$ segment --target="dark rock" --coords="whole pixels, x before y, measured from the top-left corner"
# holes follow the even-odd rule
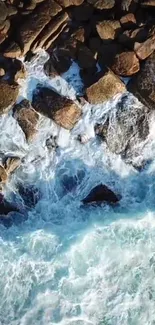
[[[126,46],[127,47],[134,48],[134,43],[137,42],[143,42],[147,39],[148,35],[148,30],[143,27],[139,28],[137,28],[133,30],[127,30],[122,33],[124,34],[119,35],[119,39],[118,37],[119,42]]]
[[[102,67],[107,66],[110,68],[114,62],[116,55],[120,54],[123,50],[123,46],[115,42],[113,42],[109,44],[102,44],[100,48],[98,57],[99,63]]]
[[[36,187],[32,186],[23,186],[22,184],[18,184],[18,192],[22,199],[24,204],[27,208],[34,208],[35,206],[38,202],[40,198],[40,194],[41,195],[39,192],[39,191]]]
[[[145,1],[147,0],[142,0],[141,2],[141,6],[145,8],[155,8],[155,0],[149,0]]]
[[[132,51],[133,52],[129,51],[131,52],[123,52],[120,54],[116,55],[114,62],[111,68],[115,74],[122,76],[130,76],[136,73],[140,70],[140,66],[139,61],[134,52]]]
[[[91,191],[86,198],[85,198],[81,201],[85,204],[92,203],[90,204],[96,203],[100,203],[105,202],[111,204],[115,204],[119,202],[119,199],[114,192],[105,185],[101,184],[91,190]]]
[[[125,12],[135,12],[137,8],[137,5],[138,1],[136,0],[117,0],[121,2],[121,10]]]
[[[20,126],[25,134],[27,141],[32,141],[37,132],[37,126],[39,118],[39,116],[35,110],[32,107],[29,101],[25,99],[26,100],[23,100],[18,104],[14,106],[14,116],[17,120]]]
[[[78,21],[86,21],[90,19],[91,19],[93,12],[93,7],[86,3],[84,3],[80,6],[74,7],[72,11],[72,15],[73,19],[77,20]]]
[[[133,93],[142,103],[151,109],[155,109],[155,84],[154,80],[155,70],[155,52],[141,65],[141,69],[140,71],[131,81],[128,86],[129,91]]]
[[[77,6],[81,5],[84,1],[85,0],[57,0],[58,4],[61,6],[67,8],[65,7],[73,6]]]
[[[19,86],[16,84],[14,84],[10,85],[7,81],[1,80],[0,81],[0,115],[1,115],[8,112],[9,106],[14,104],[15,103],[18,96],[19,90]]]
[[[124,84],[112,71],[108,70],[107,71],[103,76],[96,82],[86,89],[86,98],[90,104],[99,104],[111,99],[113,97],[119,93],[122,93],[126,91],[126,88]]]
[[[133,13],[130,13],[126,14],[127,15],[121,17],[120,22],[124,30],[125,29],[135,28],[136,24],[136,19],[134,14]]]
[[[79,120],[82,113],[80,108],[70,99],[60,95],[50,88],[41,87],[37,89],[37,90],[33,95],[33,107],[39,112],[55,121],[58,125],[63,127],[67,129],[72,129],[74,126],[78,121]]]
[[[103,10],[104,9],[111,9],[113,8],[115,4],[115,0],[109,0],[111,1],[107,0],[87,0],[88,3],[92,5],[97,9]]]
[[[85,87],[89,87],[90,86],[95,82],[96,82],[97,75],[97,71],[98,71],[96,66],[93,66],[95,67],[82,69],[80,71],[80,75],[84,84]]]
[[[7,17],[8,13],[8,11],[7,7],[3,1],[0,1],[0,23],[5,21]]]
[[[96,61],[93,54],[90,50],[90,49],[85,46],[86,45],[81,45],[80,47],[79,45],[77,56],[77,61],[80,68],[91,68],[95,66],[96,66]]]

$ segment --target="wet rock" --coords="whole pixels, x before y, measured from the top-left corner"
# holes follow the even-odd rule
[[[81,77],[85,87],[89,87],[90,86],[95,82],[96,82],[97,74],[97,67],[95,66],[91,68],[89,68],[81,69],[80,72],[80,77]]]
[[[39,116],[35,110],[32,107],[29,101],[25,99],[26,100],[23,100],[18,104],[14,106],[14,116],[17,120],[21,128],[25,134],[27,141],[32,141],[35,136],[37,132],[37,128],[39,117]]]
[[[123,29],[127,29],[134,28],[136,25],[136,19],[134,14],[133,13],[129,13],[125,15],[126,16],[121,17],[120,22],[123,28]]]
[[[118,39],[120,43],[121,43],[127,47],[134,48],[134,43],[137,42],[143,42],[147,39],[148,35],[148,30],[142,27],[141,28],[137,28],[133,30],[127,30],[120,35]]]
[[[73,19],[77,20],[78,21],[86,21],[90,19],[91,19],[93,12],[93,7],[86,3],[84,3],[80,6],[74,7],[72,11],[72,15]]]
[[[122,53],[117,55],[115,58],[114,62],[111,68],[115,74],[122,76],[130,76],[136,73],[140,70],[140,66],[139,61],[134,52],[122,52]]]
[[[9,45],[5,50],[3,53],[4,56],[8,58],[15,58],[20,57],[22,53],[21,49],[17,43],[13,41],[9,44]]]
[[[151,8],[155,7],[155,0],[150,0],[144,1],[146,0],[142,1],[141,2],[141,6],[145,8]]]
[[[1,165],[0,166],[0,183],[4,183],[5,184],[7,180],[8,176],[6,171],[4,167]]]
[[[72,38],[74,38],[78,41],[84,43],[85,41],[85,29],[83,27],[79,27],[79,28],[72,32],[71,37]]]
[[[67,129],[71,130],[78,121],[79,120],[82,113],[80,108],[70,99],[60,95],[53,90],[49,88],[41,87],[43,88],[38,88],[36,92],[33,95],[33,107],[39,112],[55,121],[58,125],[63,127]]]
[[[90,104],[99,104],[111,99],[113,97],[119,93],[122,93],[126,91],[126,88],[124,84],[112,71],[108,70],[107,71],[103,76],[96,82],[86,89],[86,98]]]
[[[137,8],[137,0],[121,0],[121,10],[122,10],[126,12],[135,12],[135,11]]]
[[[92,203],[90,204],[97,203],[95,204],[105,202],[111,204],[115,204],[119,202],[119,199],[115,193],[105,185],[101,184],[92,189],[86,198],[85,198],[81,201],[85,204]]]
[[[97,51],[97,53],[101,51],[102,40],[101,42],[100,38],[96,37],[91,37],[89,40],[89,47],[92,52],[92,53],[96,53]]]
[[[56,136],[52,136],[46,140],[46,147],[49,148],[47,149],[51,151],[52,149],[52,151],[57,149],[58,148],[57,141],[57,137]]]
[[[78,50],[77,57],[77,61],[80,68],[91,68],[95,66],[96,66],[96,59],[95,61],[94,56],[93,54],[85,45],[81,45]]]
[[[2,80],[0,80],[0,115],[1,115],[8,112],[8,110],[10,107],[10,105],[13,105],[15,103],[18,96],[19,91],[19,87],[18,84],[10,84],[6,81]]]
[[[5,74],[5,70],[2,68],[0,68],[0,77],[3,77]]]
[[[121,30],[121,26],[119,21],[115,20],[104,20],[104,21],[97,23],[96,28],[97,32],[102,40],[106,41],[111,41],[115,39],[119,34]]]
[[[58,73],[54,67],[53,61],[51,57],[44,65],[44,70],[47,76],[52,77],[54,77],[58,75]]]
[[[21,164],[21,159],[18,157],[7,157],[4,164],[5,170],[7,173],[8,174],[10,174],[14,172]]]
[[[4,35],[8,34],[9,28],[10,30],[10,24],[11,26],[10,21],[11,20],[6,20],[4,23],[4,25],[2,29],[0,30],[0,34],[3,35]]]
[[[0,1],[0,23],[5,21],[7,17],[8,13],[7,7],[3,1]]]
[[[155,35],[153,35],[153,36],[146,40],[145,42],[141,43],[135,43],[134,49],[137,56],[140,60],[144,60],[152,54],[155,49]]]
[[[34,208],[38,201],[39,201],[40,197],[40,193],[38,189],[34,186],[23,186],[22,184],[18,184],[18,192],[22,199],[24,204],[27,208]]]
[[[149,133],[150,112],[148,108],[137,101],[137,99],[131,94],[127,93],[122,97],[118,103],[115,108],[108,113],[104,123],[98,129],[98,133],[104,141],[106,141],[108,147],[110,151],[116,154],[122,154],[124,159],[128,160],[128,162],[132,162],[135,157],[141,155],[142,149],[141,145],[143,141],[145,141]]]
[[[18,11],[16,7],[11,5],[7,5],[7,16],[10,16],[8,17],[16,15]]]
[[[107,0],[87,0],[88,3],[92,5],[97,9],[103,10],[104,9],[111,9],[113,8],[115,4],[115,0],[109,0],[111,1]]]
[[[100,48],[98,57],[99,63],[102,67],[109,66],[107,67],[111,67],[114,62],[116,56],[122,52],[123,50],[123,49],[122,45],[121,45],[116,42],[112,42],[114,43],[106,44],[102,44]]]
[[[65,7],[73,6],[77,6],[81,5],[84,1],[85,0],[57,0],[58,4],[61,6],[67,8]]]
[[[140,72],[132,79],[128,86],[129,91],[133,93],[142,103],[151,109],[155,109],[155,84],[154,80],[155,66],[155,52],[142,64]]]

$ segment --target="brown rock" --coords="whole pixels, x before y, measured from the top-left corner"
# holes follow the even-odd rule
[[[86,90],[86,97],[89,103],[94,104],[99,104],[109,100],[113,97],[119,93],[122,93],[126,91],[126,88],[124,84],[112,71],[108,70],[99,80],[88,88]]]
[[[133,48],[135,42],[143,42],[147,39],[148,35],[148,33],[147,29],[146,29],[142,27],[141,28],[137,28],[133,30],[126,30],[123,34],[119,35],[119,39],[118,37],[119,42],[127,46],[128,47]]]
[[[131,51],[129,52],[123,52],[115,57],[114,63],[111,68],[115,74],[122,76],[130,76],[138,72],[140,68],[139,60],[138,59],[133,51],[131,53]]]
[[[3,166],[0,165],[0,183],[6,183],[8,176]]]
[[[23,100],[18,104],[14,106],[14,116],[17,120],[21,128],[25,134],[27,141],[32,141],[37,132],[37,126],[39,118],[39,116],[35,110],[32,107],[29,101],[25,99],[26,100]]]
[[[115,39],[118,35],[121,29],[121,27],[120,22],[115,20],[111,21],[110,20],[107,20],[97,23],[96,28],[99,35],[102,40],[107,41],[111,41]]]
[[[3,1],[0,1],[0,23],[5,21],[7,17],[8,13],[7,7]]]
[[[135,11],[137,7],[137,0],[121,0],[121,8],[123,11],[130,12],[135,12]]]
[[[120,22],[123,28],[125,29],[129,29],[135,27],[136,23],[136,19],[134,14],[133,13],[129,13],[125,15],[126,16],[121,17]]]
[[[7,157],[7,159],[5,161],[4,166],[7,173],[7,174],[11,174],[12,173],[19,167],[21,163],[21,159],[17,157]]]
[[[84,3],[81,5],[73,8],[72,13],[73,19],[74,19],[78,21],[86,21],[90,19],[91,19],[93,12],[93,7],[91,6],[87,3]]]
[[[82,113],[81,110],[72,100],[60,95],[51,89],[47,88],[39,88],[35,94],[34,92],[33,99],[33,106],[37,111],[53,120],[60,126],[65,128],[66,129],[72,129],[78,120],[79,120]]]
[[[146,40],[145,42],[141,43],[135,43],[134,49],[137,56],[140,60],[144,60],[152,54],[155,49],[155,35],[153,35],[153,36]]]
[[[54,77],[58,75],[58,73],[54,67],[52,58],[50,58],[44,65],[44,70],[47,76],[52,77]]]
[[[8,110],[10,105],[13,105],[15,103],[18,96],[19,90],[19,86],[17,84],[11,85],[6,82],[8,81],[1,80],[0,83],[0,115],[7,113]]]
[[[139,73],[133,78],[132,79],[128,86],[129,91],[133,93],[145,106],[150,108],[151,109],[155,109],[155,84],[154,80],[155,64],[155,52],[153,52],[151,56],[144,62]]]
[[[21,56],[21,50],[19,46],[14,41],[13,40],[10,44],[5,50],[3,54],[5,57],[10,58],[16,58]]]
[[[7,5],[7,16],[10,16],[8,17],[16,15],[18,11],[17,11],[16,7],[11,5]]]
[[[96,66],[96,59],[95,61],[93,53],[84,45],[81,45],[78,50],[77,59],[78,63],[81,69],[82,68],[91,68],[95,66]]]
[[[51,18],[55,16],[61,11],[61,7],[55,2],[52,0],[47,0],[44,2],[34,10],[32,14],[28,16],[28,17],[19,30],[20,36],[20,40],[22,47],[22,55],[26,54],[29,50],[32,44],[46,25],[50,22]]]
[[[75,6],[79,6],[80,5],[85,1],[83,0],[57,0],[58,4],[63,7]]]
[[[2,68],[0,68],[0,77],[3,77],[5,74],[5,70]]]
[[[141,6],[145,8],[146,8],[149,7],[147,8],[151,7],[155,7],[155,0],[149,0],[145,1],[145,0],[141,2]]]
[[[107,0],[87,0],[88,3],[92,5],[97,9],[103,10],[104,9],[111,9],[113,8],[115,4],[115,0],[109,0],[111,1]]]
[[[25,8],[27,9],[25,10],[34,10],[36,7],[36,1],[35,0],[31,0],[30,3],[26,4]]]
[[[10,24],[11,25],[9,20],[6,20],[4,24],[4,26],[2,30],[0,32],[1,35],[3,35],[7,34],[10,28]]]
[[[71,38],[74,38],[79,41],[83,43],[84,43],[85,39],[85,29],[82,27],[80,27],[77,29],[73,32],[72,31]]]
[[[33,45],[33,51],[35,48],[35,50],[39,48],[43,48],[47,41],[52,38],[53,39],[55,40],[59,35],[60,33],[62,24],[66,21],[69,19],[67,18],[69,18],[67,13],[61,13],[61,14],[57,16],[49,22],[49,23],[46,27],[39,35],[39,39],[36,40]],[[63,26],[67,26],[65,25],[63,25]]]

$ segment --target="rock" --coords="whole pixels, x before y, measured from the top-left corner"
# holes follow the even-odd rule
[[[65,7],[73,6],[77,6],[81,5],[84,1],[85,0],[57,0],[57,3],[61,6],[67,8]]]
[[[11,85],[5,81],[4,80],[0,80],[0,115],[7,113],[8,110],[10,105],[13,105],[15,103],[18,96],[19,90],[19,86],[16,84]]]
[[[150,8],[155,7],[155,0],[150,0],[144,1],[146,0],[142,1],[141,2],[141,6],[145,8]]]
[[[101,38],[95,37],[91,37],[89,40],[89,47],[92,52],[93,53],[100,52],[102,43],[103,42],[99,39]]]
[[[86,89],[86,98],[90,104],[99,104],[111,99],[113,97],[119,93],[122,93],[126,91],[126,88],[124,84],[113,72],[108,69],[102,77],[95,83]]]
[[[145,42],[141,43],[135,43],[134,49],[137,56],[140,60],[144,60],[152,54],[155,49],[155,35],[153,35],[153,36],[146,40]]]
[[[15,6],[9,5],[7,5],[7,16],[10,16],[8,17],[16,15],[18,11]]]
[[[20,48],[16,42],[12,41],[9,45],[5,50],[3,53],[4,56],[10,58],[16,58],[20,57],[22,53],[21,54],[21,50]]]
[[[134,46],[134,43],[137,42],[143,42],[147,39],[148,35],[148,30],[143,27],[139,28],[137,28],[133,30],[127,30],[122,33],[124,34],[119,35],[119,39],[118,37],[119,42],[126,46],[132,48],[133,50]]]
[[[72,32],[71,37],[72,38],[74,38],[78,41],[84,43],[85,41],[85,29],[83,27],[79,27],[79,28]]]
[[[2,68],[0,68],[0,77],[3,77],[5,74],[5,70]]]
[[[15,60],[13,61],[14,65],[12,69],[12,71],[9,71],[12,73],[12,77],[13,77],[15,81],[18,81],[18,79],[25,79],[26,77],[26,70],[24,65],[21,61],[17,60]]]
[[[127,29],[134,28],[136,25],[136,19],[134,14],[133,13],[130,13],[126,14],[127,15],[121,17],[120,22],[123,28],[123,29]]]
[[[34,10],[32,14],[28,16],[24,23],[20,26],[19,31],[20,42],[22,47],[22,54],[25,55],[30,49],[32,44],[39,35],[40,33],[44,28],[50,21],[52,17],[56,16],[62,9],[57,3],[52,0],[46,0],[39,6]]]
[[[39,117],[39,116],[35,110],[32,107],[29,101],[25,99],[26,100],[23,100],[18,104],[14,106],[14,117],[17,119],[18,123],[25,134],[27,141],[32,141],[35,136],[37,132],[37,128]]]
[[[43,87],[44,88],[38,88],[36,92],[33,95],[33,106],[37,111],[53,120],[60,126],[65,128],[71,130],[78,121],[79,120],[82,113],[81,110],[72,100],[60,95],[53,90],[52,89]]]
[[[86,87],[86,88],[90,86],[95,82],[96,82],[97,75],[97,71],[98,71],[96,66],[93,66],[95,67],[82,69],[80,71],[80,77],[81,77],[85,87]]]
[[[96,66],[96,59],[95,61],[93,53],[85,46],[85,45],[81,45],[78,50],[77,55],[77,61],[80,68],[91,68],[95,66]]]
[[[34,42],[32,49],[33,51],[38,49],[39,48],[46,48],[46,44],[50,41],[51,45],[59,35],[62,31],[64,27],[66,26],[65,22],[67,23],[68,18],[69,18],[67,13],[60,13],[60,14],[50,21],[48,25],[46,27],[40,34],[38,39]],[[62,26],[63,28],[61,28]]]
[[[5,171],[4,167],[0,165],[0,183],[4,183],[5,184],[7,180],[8,176],[6,171]]]
[[[44,64],[44,71],[46,75],[50,77],[54,77],[58,75],[58,73],[54,67],[52,58],[48,58],[50,59]]]
[[[114,63],[111,68],[115,74],[122,76],[130,76],[136,73],[140,70],[140,66],[139,61],[134,52],[133,51],[131,52],[123,52],[120,54],[116,55],[114,62]]]
[[[1,35],[6,35],[8,32],[10,28],[11,23],[10,25],[10,20],[6,20],[4,24],[4,26],[2,30],[0,32]]]
[[[128,86],[129,91],[133,93],[142,103],[151,109],[155,109],[155,84],[154,80],[155,68],[155,52],[142,64],[140,72],[132,79]]]
[[[125,11],[126,12],[135,12],[135,11],[137,8],[137,0],[121,0],[121,10]]]
[[[100,203],[105,202],[111,204],[118,203],[119,201],[119,199],[115,193],[105,185],[101,184],[99,184],[91,190],[87,197],[82,200],[83,203],[85,204],[92,203],[90,204],[96,203]]]
[[[116,154],[121,154],[127,161],[131,163],[134,159],[134,158],[139,156],[142,157],[142,142],[146,140],[146,139],[149,134],[149,126],[150,112],[148,108],[140,103],[132,94],[126,93],[120,100],[114,108],[107,113],[107,117],[105,121],[99,131],[100,135],[104,141],[106,141],[108,147],[110,151]]]
[[[18,184],[18,192],[21,197],[23,201],[25,206],[29,209],[34,208],[37,203],[38,202],[40,198],[40,194],[38,189],[34,186],[23,186],[22,184]]]
[[[4,164],[5,169],[7,173],[7,174],[11,174],[12,173],[19,167],[21,163],[21,159],[17,157],[7,157]]]
[[[97,23],[96,28],[97,32],[102,40],[107,41],[111,41],[115,39],[119,34],[121,30],[121,26],[119,21],[115,20],[104,20],[104,21]]]
[[[118,44],[118,42],[111,42],[113,43],[106,44],[102,44],[100,48],[98,57],[99,63],[102,67],[106,66],[111,67],[114,62],[116,55],[120,54],[123,50],[123,49],[122,45]]]
[[[107,0],[87,0],[88,3],[92,5],[97,9],[103,10],[104,9],[111,9],[113,8],[115,4],[115,0],[109,0],[111,1]]]
[[[78,21],[86,21],[90,19],[91,19],[93,12],[93,7],[86,3],[84,3],[80,6],[74,7],[72,11],[72,15],[73,19],[77,20]]]
[[[7,17],[8,13],[8,11],[7,7],[3,1],[0,1],[0,23],[5,21]]]

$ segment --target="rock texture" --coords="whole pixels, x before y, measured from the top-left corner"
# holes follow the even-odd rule
[[[11,84],[11,85],[6,81],[0,80],[0,115],[1,115],[8,112],[8,109],[15,103],[18,96],[19,90],[19,86],[16,84]]]
[[[138,59],[133,51],[131,52],[123,52],[120,54],[116,55],[115,59],[114,60],[114,64],[113,62],[112,68],[113,72],[117,74],[117,75],[124,76],[130,76],[138,72],[140,68],[139,60]]]
[[[108,70],[104,75],[103,77],[102,77],[95,83],[86,89],[86,98],[90,104],[99,104],[111,99],[111,98],[120,93],[122,93],[126,91],[126,88],[124,84],[112,71]]]
[[[82,113],[80,108],[70,99],[60,95],[53,90],[49,88],[38,88],[37,92],[33,94],[33,107],[39,112],[55,121],[58,125],[67,129],[72,129],[74,126],[78,121],[79,120]]]
[[[118,203],[119,199],[115,193],[105,185],[101,184],[92,189],[86,198],[85,198],[81,201],[85,204],[91,204],[95,203],[97,204],[105,202],[111,204],[113,203],[114,204]]]

